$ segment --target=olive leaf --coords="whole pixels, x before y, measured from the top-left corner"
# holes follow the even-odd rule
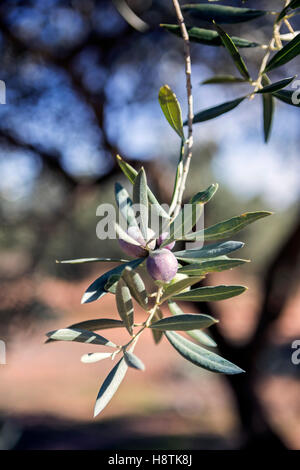
[[[136,220],[135,213],[132,206],[133,204],[126,189],[119,183],[115,183],[115,195],[117,204],[121,213],[125,220],[128,224],[128,226],[136,226],[138,225]]]
[[[214,183],[209,186],[206,190],[199,192],[191,198],[189,203],[192,204],[205,204],[209,202],[213,197],[217,191],[219,186],[217,183]]]
[[[163,331],[152,329],[154,330],[151,330],[155,344],[158,344],[161,340],[163,336]],[[155,313],[152,318],[152,323],[153,323],[163,318],[163,314],[160,308],[158,307],[155,312]]]
[[[125,351],[124,354],[124,358],[127,365],[132,368],[144,371],[145,370],[145,366],[143,362],[135,355],[131,352],[129,351]]]
[[[267,93],[272,93],[282,89],[289,85],[296,77],[297,76],[289,77],[287,78],[274,83],[270,83],[265,74],[263,76],[263,84],[265,84],[262,88],[256,91],[256,93],[260,94]]]
[[[135,268],[144,261],[144,258],[139,258],[131,261],[118,266],[102,275],[93,282],[87,289],[84,294],[82,298],[81,303],[87,303],[95,301],[103,297],[103,295],[107,294],[105,287],[109,279],[113,275],[117,275],[122,273],[126,266],[130,266],[133,268]]]
[[[285,6],[278,16],[276,20],[276,22],[278,22],[285,17],[288,12],[289,9],[295,9],[299,7],[300,7],[300,0],[291,0],[288,5]]]
[[[245,63],[238,51],[238,50],[234,43],[228,34],[218,25],[214,22],[214,24],[221,39],[225,47],[231,56],[236,66],[243,78],[247,79],[245,80],[250,80],[250,75],[247,68]]]
[[[224,23],[231,24],[243,22],[252,20],[260,17],[268,13],[267,11],[255,9],[233,7],[229,6],[218,5],[202,4],[186,4],[181,7],[183,11],[186,11],[191,14],[192,17],[198,18],[202,20],[212,22],[210,21],[214,20],[219,23]]]
[[[119,320],[103,318],[99,318],[101,319],[96,319],[88,320],[73,324],[68,327],[69,328],[77,328],[86,330],[91,331],[103,330],[104,329],[119,328],[124,326],[124,322]]]
[[[176,282],[172,283],[164,289],[164,292],[161,298],[160,304],[161,303],[162,303],[169,298],[189,287],[199,282],[199,281],[203,279],[203,276],[200,276],[196,277],[188,277],[184,279],[182,279]]]
[[[188,27],[187,30],[189,36],[189,40],[192,42],[200,43],[200,44],[212,46],[224,46],[217,32],[213,30],[210,30],[196,27],[192,27]],[[244,48],[250,48],[259,46],[259,43],[247,40],[243,38],[232,36],[232,40],[237,47]],[[167,24],[161,24],[160,26],[172,33],[180,37],[181,37],[181,31],[179,25]]]
[[[101,387],[96,400],[94,411],[94,417],[96,417],[107,405],[110,401],[122,382],[128,369],[128,365],[123,357],[114,367],[108,375]]]
[[[300,107],[300,103],[299,94],[295,89],[295,91],[287,90],[282,90],[272,93],[273,96],[279,100],[285,103],[293,106]],[[299,96],[294,99],[292,98],[295,96],[295,92]]]
[[[193,331],[186,332],[191,338],[204,345],[204,346],[211,347],[215,348],[217,345],[215,341],[205,332],[201,330],[191,330]]]
[[[64,328],[48,332],[46,335],[49,339],[56,341],[72,341],[84,343],[103,345],[111,347],[116,347],[116,345],[110,341],[103,337],[93,332],[87,330],[75,328]]]
[[[267,216],[272,215],[272,212],[266,211],[257,211],[255,212],[248,212],[216,224],[203,230],[189,234],[184,237],[184,240],[195,241],[198,239],[202,241],[203,237],[206,241],[222,239],[229,237],[238,232],[248,225],[258,220]]]
[[[122,159],[120,155],[117,155],[116,158],[117,158],[117,162],[120,168],[124,174],[133,185],[134,183],[138,173],[133,167]],[[170,217],[168,213],[164,210],[152,192],[149,187],[147,187],[147,191],[148,199],[154,210],[158,215],[164,218],[169,219]]]
[[[223,103],[222,104],[205,109],[195,114],[193,121],[194,124],[201,122],[202,122],[213,119],[226,113],[232,110],[238,106],[246,97],[247,96],[244,96],[239,98]],[[185,120],[184,125],[188,124]]]
[[[116,301],[118,312],[122,321],[124,322],[126,328],[131,335],[133,334],[134,312],[130,291],[127,285],[121,277],[117,284],[116,291]]]
[[[273,96],[269,93],[267,93],[263,92],[262,98],[263,108],[263,121],[264,139],[267,144],[268,141],[270,136],[273,118],[274,112],[274,100]],[[262,75],[262,84],[265,85],[262,90],[268,89],[274,84],[268,85],[269,81],[266,75]]]
[[[189,361],[198,366],[213,372],[231,374],[237,374],[245,371],[218,355],[194,343],[174,332],[168,331],[164,333],[166,337],[170,343],[176,350],[179,354]]]
[[[146,290],[145,285],[140,275],[136,272],[130,267],[126,267],[123,272],[122,276],[130,290],[132,297],[145,309],[147,309],[148,302],[148,298]]]
[[[201,330],[190,330],[185,332],[192,338],[208,347],[215,347],[217,346],[215,342],[208,334]],[[170,312],[174,315],[181,315],[185,313],[181,310],[181,309],[176,303],[176,302],[170,300],[168,301],[168,305]]]
[[[174,316],[170,317],[166,317],[150,325],[150,329],[156,329],[166,331],[170,330],[173,331],[186,331],[204,328],[206,328],[218,322],[219,321],[208,315],[200,314],[181,314]]]
[[[210,301],[217,301],[224,300],[241,294],[248,288],[244,286],[234,285],[221,285],[219,286],[212,286],[196,288],[189,291],[178,294],[173,297],[176,300],[193,301],[197,302]]]
[[[201,248],[199,248],[188,250],[179,251],[174,253],[177,259],[182,260],[186,262],[196,262],[200,259],[201,260],[207,258],[214,258],[228,254],[241,248],[244,246],[244,243],[239,241],[229,241],[225,242],[220,242],[212,244],[207,245]]]
[[[107,282],[104,287],[105,291],[110,292],[108,293],[116,294],[116,290],[117,284],[121,276],[121,274],[114,274],[110,276]]]
[[[56,260],[56,263],[61,264],[80,264],[98,262],[128,262],[130,261],[126,259],[114,258],[80,258],[80,259],[60,260]]]
[[[300,32],[296,37],[289,42],[273,56],[267,64],[265,68],[263,73],[266,73],[274,69],[287,63],[293,59],[300,54]]]
[[[218,272],[226,270],[231,269],[245,263],[249,262],[249,260],[239,259],[235,259],[224,257],[226,259],[217,259],[205,261],[205,260],[201,261],[201,264],[190,264],[180,268],[178,271],[178,273],[186,274],[190,276],[200,276],[210,272]]]
[[[182,120],[182,115],[180,105],[177,99],[175,94],[168,85],[165,85],[160,88],[159,93],[159,102],[162,110],[166,118],[170,125],[181,138],[184,139],[184,136]]]
[[[92,353],[84,354],[81,358],[81,362],[86,363],[94,363],[112,357],[113,353],[105,353],[102,352],[98,353]]]
[[[232,75],[216,75],[201,82],[202,85],[209,84],[227,84],[240,83],[244,83],[249,81],[245,79],[240,77],[236,77]],[[233,40],[233,36],[231,39]]]

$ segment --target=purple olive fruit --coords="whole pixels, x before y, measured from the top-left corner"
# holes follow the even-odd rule
[[[119,238],[119,244],[123,251],[131,256],[136,257],[147,257],[148,251],[144,247],[146,246],[146,242],[140,230],[137,226],[130,226],[127,231],[128,235],[140,244],[140,246],[135,245],[127,242]],[[148,240],[154,237],[155,234],[153,230],[148,229]],[[155,249],[156,240],[152,240],[148,245],[150,249]]]
[[[176,258],[172,252],[167,249],[163,248],[154,251],[150,253],[147,259],[146,266],[147,264],[147,269],[152,278],[159,281],[168,282],[172,280],[176,274],[178,269],[178,263]]]
[[[157,242],[157,243],[158,248],[163,242],[164,241],[169,237],[169,233],[168,232],[164,232],[158,237]],[[169,244],[163,247],[164,248],[169,249],[167,250],[171,250],[173,249],[175,245],[175,241],[174,241]]]

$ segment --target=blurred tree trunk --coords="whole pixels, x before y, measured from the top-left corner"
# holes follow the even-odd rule
[[[242,367],[247,373],[239,375],[227,377],[235,396],[243,428],[242,432],[245,438],[243,448],[284,448],[285,446],[270,426],[264,410],[260,403],[255,390],[259,375],[257,365],[268,343],[268,337],[269,329],[282,313],[298,279],[300,250],[300,214],[294,227],[266,271],[264,282],[264,295],[255,331],[247,344],[241,347],[237,347],[224,338],[216,328],[214,332],[214,338],[218,344],[220,354]],[[214,315],[212,306],[207,303],[201,303],[201,311]]]

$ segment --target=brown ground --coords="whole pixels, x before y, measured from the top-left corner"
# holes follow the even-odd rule
[[[10,416],[43,415],[91,422],[94,403],[99,387],[112,366],[111,360],[90,364],[82,364],[79,359],[83,353],[106,349],[102,347],[75,343],[63,343],[43,344],[45,332],[82,320],[100,317],[117,318],[113,295],[108,294],[98,302],[80,306],[81,295],[92,279],[92,275],[81,282],[67,282],[53,278],[25,281],[13,286],[5,297],[8,309],[16,303],[16,292],[22,293],[22,301],[34,297],[61,314],[46,322],[38,323],[23,331],[14,326],[12,339],[7,352],[7,365],[1,366],[0,411]],[[201,370],[187,362],[176,353],[165,339],[156,348],[150,332],[146,332],[135,351],[146,365],[146,372],[129,370],[127,376],[113,400],[98,419],[106,419],[114,417],[138,416],[147,418],[138,420],[134,423],[135,432],[166,434],[178,434],[203,432],[226,436],[230,433],[238,432],[238,422],[231,393],[224,378]],[[300,448],[300,383],[293,378],[269,376],[259,385],[259,392],[272,421],[288,445],[293,448]],[[246,338],[254,324],[257,305],[261,296],[253,278],[245,280],[243,272],[243,282],[251,288],[242,296],[217,304],[223,332],[234,340]],[[291,337],[300,337],[300,320],[297,314],[300,297],[300,292],[290,304],[274,332],[274,337],[280,343]],[[118,330],[106,330],[103,335],[118,343],[125,340],[126,334]],[[228,273],[225,283],[240,282],[238,269]],[[136,321],[143,321],[143,311],[136,309]],[[192,305],[184,304],[185,311],[193,311]],[[220,281],[215,275],[214,281]]]

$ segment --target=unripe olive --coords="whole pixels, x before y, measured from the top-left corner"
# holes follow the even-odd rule
[[[159,247],[163,242],[164,241],[169,237],[169,233],[168,232],[164,232],[158,237],[157,242],[157,246]],[[175,245],[175,241],[172,242],[162,248],[165,248],[169,250],[171,250],[173,249]]]
[[[159,281],[168,282],[172,280],[176,274],[178,269],[178,263],[176,258],[172,252],[167,249],[163,248],[154,251],[150,253],[147,259],[147,269],[152,278]]]
[[[130,226],[127,231],[128,235],[135,240],[141,245],[139,246],[135,245],[127,242],[119,238],[119,245],[123,251],[131,256],[136,257],[143,257],[147,256],[148,252],[144,247],[146,246],[146,242],[138,226]],[[148,234],[148,241],[155,236],[155,232],[149,228],[147,232]],[[150,249],[154,249],[156,244],[156,240],[152,240],[148,245]]]

